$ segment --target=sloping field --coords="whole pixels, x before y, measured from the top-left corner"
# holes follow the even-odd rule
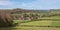
[[[43,21],[32,21],[24,23],[19,24],[15,27],[2,28],[0,28],[0,30],[60,30],[60,27],[45,27],[49,25],[50,26],[60,26],[60,21],[47,21],[41,20]],[[41,26],[41,27],[40,28],[40,26]]]
[[[23,23],[19,25],[28,26],[38,27],[43,26],[60,26],[60,21],[49,21],[45,20],[47,21],[43,20],[41,21],[35,21],[24,23]]]
[[[0,28],[0,30],[60,30],[60,28],[55,28],[51,27],[47,28],[49,27],[20,27],[18,28]]]
[[[23,23],[19,23],[17,26],[14,27],[0,28],[0,30],[60,30],[60,16],[54,16],[54,17],[44,17],[44,18],[41,18],[42,20],[36,20],[36,21],[20,21],[20,22],[23,22]],[[15,23],[19,22],[19,21],[15,21]],[[56,19],[56,21],[54,21]],[[59,19],[59,21],[58,20]],[[45,19],[45,20],[44,20]],[[54,19],[54,20],[53,19]],[[53,20],[53,21],[52,21]]]
[[[53,16],[49,17],[43,17],[39,19],[60,19],[60,16]]]

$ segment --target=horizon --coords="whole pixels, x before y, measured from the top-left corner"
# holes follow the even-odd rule
[[[59,5],[60,7],[60,0],[0,0],[0,9],[12,9],[16,8],[27,9],[34,9],[41,10],[39,9],[43,10],[56,9],[60,9]]]
[[[60,10],[58,9],[29,9],[17,8],[3,8],[5,9],[1,8],[0,10],[9,10],[18,9],[29,10]]]

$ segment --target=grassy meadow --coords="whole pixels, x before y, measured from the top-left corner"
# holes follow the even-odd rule
[[[38,11],[38,10],[24,10],[23,8],[22,10],[21,9],[19,10],[19,9],[16,9],[16,10],[15,9],[12,11],[12,10],[8,10],[6,11],[4,10],[4,11],[1,10],[1,13],[0,13],[0,24],[1,26],[3,25],[4,26],[6,25],[6,26],[9,26],[9,27],[0,27],[0,30],[60,30],[60,10],[57,11],[57,14],[55,10],[52,11],[52,10],[40,10]],[[1,24],[3,24],[1,25]],[[55,11],[55,12],[54,11]],[[2,20],[3,20],[3,21]],[[1,22],[2,21],[2,22]]]
[[[9,27],[7,28],[7,27],[6,28],[0,28],[1,30],[28,30],[29,29],[29,30],[60,30],[60,27],[59,27],[60,26],[60,16],[53,16],[53,17],[44,17],[40,19],[35,21],[28,21],[28,20],[16,20],[16,21],[14,21],[16,23],[19,22],[17,26],[14,27]],[[54,21],[56,19],[57,21]],[[53,20],[53,19],[55,19]],[[46,20],[45,20],[46,19]],[[59,20],[59,21],[58,21]]]

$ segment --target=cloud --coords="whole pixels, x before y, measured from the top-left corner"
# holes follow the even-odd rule
[[[7,0],[0,0],[0,5],[11,5],[15,3]]]
[[[36,1],[29,2],[25,3],[27,2],[22,3],[21,6],[22,8],[31,9],[48,9],[55,8],[59,8],[60,2],[60,0],[34,0]]]
[[[60,8],[59,5],[60,7],[60,0],[0,0],[0,5],[4,5],[2,6],[0,6],[2,8],[17,8],[20,7],[18,8],[30,9],[47,9],[56,8]],[[7,5],[8,5],[8,6],[7,7]]]
[[[21,8],[30,9],[36,9],[40,8],[40,3],[39,5],[38,1],[31,1],[33,2],[29,2],[25,3],[27,2],[22,2],[20,5]]]

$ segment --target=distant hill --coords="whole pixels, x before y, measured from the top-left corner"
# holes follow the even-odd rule
[[[0,9],[0,12],[4,12],[11,13],[21,12],[25,13],[26,12],[34,12],[43,13],[54,12],[60,12],[60,9],[56,9],[44,10],[36,10],[32,9],[34,10],[30,10],[24,9],[17,8],[15,9]]]

